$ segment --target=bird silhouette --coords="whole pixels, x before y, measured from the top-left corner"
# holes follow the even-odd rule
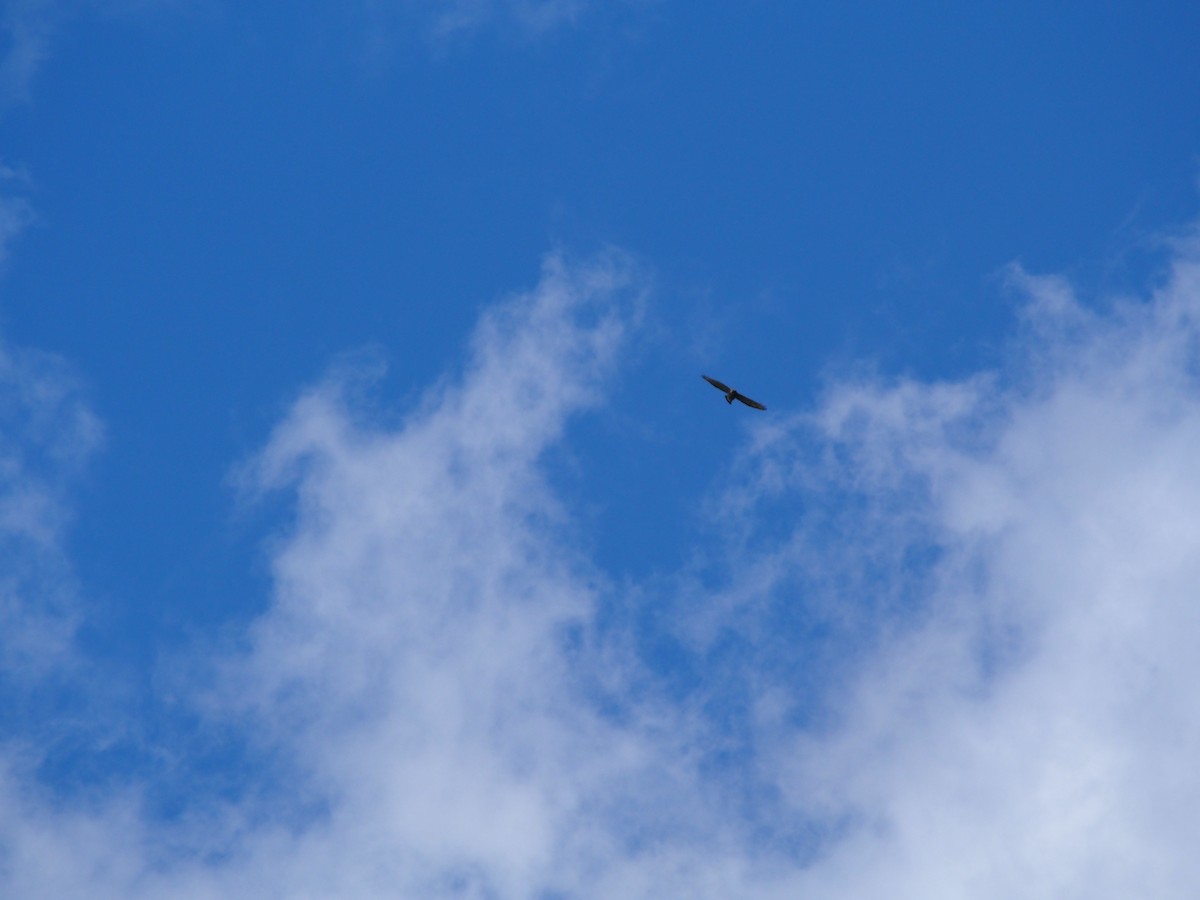
[[[725,393],[725,399],[730,405],[735,399],[746,405],[759,410],[767,410],[764,405],[743,395],[734,389],[729,387],[721,382],[706,375],[701,376],[713,386]]]

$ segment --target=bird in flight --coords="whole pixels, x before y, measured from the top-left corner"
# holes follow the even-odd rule
[[[730,405],[735,399],[746,405],[759,410],[766,410],[765,406],[743,395],[734,389],[729,387],[721,382],[706,375],[701,375],[705,380],[718,389],[725,393],[725,399]]]

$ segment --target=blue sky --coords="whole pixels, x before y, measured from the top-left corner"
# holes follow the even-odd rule
[[[1191,896],[1200,721],[1185,687],[1194,684],[1200,432],[1200,244],[1196,239],[1200,13],[1193,4],[829,5],[570,0],[233,4],[220,0],[9,0],[0,7],[0,551],[4,567],[0,661],[0,890],[5,896],[922,897]],[[699,373],[723,378],[770,408],[727,407]]]

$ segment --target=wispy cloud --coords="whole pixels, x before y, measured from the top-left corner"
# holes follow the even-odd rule
[[[795,897],[1187,897],[1194,888],[1200,716],[1195,705],[1200,483],[1200,255],[1192,240],[1179,244],[1168,275],[1145,299],[1085,308],[1064,281],[1013,271],[1013,284],[1030,298],[1008,367],[955,383],[883,382],[835,384],[810,414],[766,421],[731,473],[726,506],[733,523],[722,589],[690,586],[687,607],[712,610],[707,642],[690,638],[701,667],[722,633],[741,636],[696,695],[740,685],[743,716],[717,721],[695,697],[683,704],[654,689],[654,666],[598,627],[597,613],[614,590],[564,536],[569,517],[544,478],[544,457],[579,412],[596,405],[637,317],[643,282],[627,260],[549,261],[539,285],[484,315],[463,373],[436,386],[401,421],[372,403],[360,373],[345,369],[301,397],[241,478],[248,489],[294,496],[292,526],[274,542],[271,604],[212,682],[194,687],[215,727],[242,729],[288,783],[287,803],[250,785],[238,800],[205,801],[168,823],[141,809],[136,794],[85,808],[49,804],[14,773],[0,780],[4,894],[26,897],[467,896]],[[742,748],[732,761],[713,750]]]
[[[70,571],[62,546],[68,507],[65,491],[100,441],[101,427],[82,397],[76,379],[62,360],[48,354],[0,346],[0,556],[4,573],[0,581],[0,675],[16,677],[47,671],[63,661],[74,617]]]
[[[391,55],[398,33],[416,30],[437,45],[489,31],[499,32],[522,41],[543,38],[578,25],[588,16],[613,5],[586,0],[397,0],[365,0],[333,14],[365,17],[366,43],[369,56],[376,62]],[[155,13],[202,9],[206,6],[189,0],[9,0],[0,9],[0,112],[11,106],[32,101],[35,77],[52,55],[56,34],[67,25],[95,16],[140,17]],[[621,6],[636,7],[648,0],[619,0]]]
[[[28,101],[32,79],[48,54],[50,38],[62,10],[60,0],[9,0],[0,14],[0,108],[16,102]]]
[[[546,39],[615,11],[634,11],[649,4],[646,0],[620,0],[604,3],[593,0],[419,0],[413,3],[402,0],[366,0],[364,10],[370,24],[369,35],[373,51],[381,53],[394,43],[397,31],[417,30],[437,46],[443,46],[484,34],[498,34],[521,43]]]
[[[435,32],[440,35],[448,35],[496,23],[513,23],[530,34],[541,35],[559,27],[575,23],[591,4],[590,0],[444,0],[431,5],[430,12]]]
[[[51,56],[56,35],[68,24],[91,15],[135,17],[162,10],[174,10],[196,5],[190,0],[7,0],[0,8],[0,112],[16,104],[31,102],[33,95],[33,86],[36,76]]]
[[[33,212],[31,204],[18,192],[29,185],[29,179],[26,173],[0,162],[0,267],[7,261],[10,244],[33,220]]]

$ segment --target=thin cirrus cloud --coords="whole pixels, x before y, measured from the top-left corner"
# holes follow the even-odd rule
[[[955,383],[843,382],[832,386],[811,412],[764,421],[733,469],[724,496],[735,533],[754,536],[765,510],[787,509],[794,527],[783,537],[734,543],[721,591],[689,579],[689,597],[657,600],[713,610],[710,634],[741,632],[748,650],[726,671],[747,684],[746,724],[731,726],[653,689],[656,665],[596,624],[611,585],[561,535],[569,515],[544,478],[544,458],[573,416],[604,402],[603,388],[638,321],[645,281],[618,255],[579,264],[550,259],[538,287],[485,313],[461,376],[438,384],[404,420],[383,425],[344,371],[304,394],[240,477],[249,491],[286,491],[296,502],[290,528],[273,543],[271,603],[212,681],[191,686],[214,723],[239,725],[287,775],[292,803],[253,789],[164,823],[140,807],[134,794],[74,807],[50,803],[14,774],[2,780],[0,888],[9,896],[182,897],[302,896],[1071,897],[1188,897],[1194,886],[1200,716],[1193,700],[1199,578],[1200,255],[1190,239],[1176,244],[1167,277],[1143,299],[1089,310],[1062,280],[1012,272],[1028,302],[1006,366]],[[785,634],[800,664],[783,666],[758,625],[798,609],[828,629]],[[741,727],[745,759],[714,766],[712,751]],[[819,671],[833,640],[845,659]]]
[[[366,3],[360,11],[365,18],[367,44],[373,53],[391,53],[397,45],[400,35],[415,30],[435,48],[444,49],[483,34],[498,35],[502,40],[511,39],[522,45],[552,39],[602,12],[636,10],[640,0],[621,0],[617,3],[602,4],[591,0],[424,0],[420,2],[399,2],[393,0]]]
[[[29,176],[23,171],[0,162],[0,267],[7,261],[10,246],[24,229],[29,226],[34,217],[32,208],[20,191],[29,185]]]
[[[52,355],[9,347],[0,342],[0,560],[3,570],[0,581],[0,682],[10,679],[26,684],[47,674],[68,660],[70,641],[77,614],[70,564],[63,546],[64,529],[70,513],[66,496],[70,485],[101,440],[102,429],[83,398],[81,390],[67,364]]]
[[[63,547],[64,527],[69,518],[68,489],[102,439],[102,426],[88,405],[81,382],[66,362],[53,354],[12,346],[0,337],[0,569],[0,679],[27,680],[30,675],[44,675],[66,658],[75,614],[70,566]],[[11,188],[27,186],[28,177],[0,162],[0,266],[7,260],[9,246],[34,218],[28,202]]]
[[[429,13],[434,33],[443,36],[474,30],[489,24],[513,23],[528,33],[539,35],[576,22],[590,4],[587,0],[450,0],[450,2],[432,4]]]
[[[372,0],[364,5],[369,42],[373,45],[387,45],[393,41],[395,27],[401,22],[415,25],[436,41],[451,40],[491,29],[539,39],[577,24],[585,15],[601,6],[593,0],[423,0],[416,2],[389,0]],[[40,70],[52,56],[56,34],[71,21],[89,15],[135,17],[157,12],[181,13],[203,7],[176,0],[9,0],[0,11],[0,113],[12,105],[31,102],[33,84]]]
[[[9,0],[0,12],[0,111],[13,104],[27,102],[31,99],[32,82],[50,54],[53,36],[63,19],[79,5],[66,0]]]

